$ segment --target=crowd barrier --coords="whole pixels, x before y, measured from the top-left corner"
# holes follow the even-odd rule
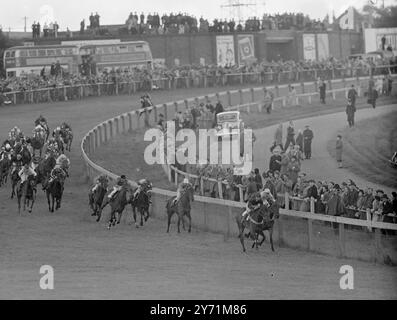
[[[397,66],[378,66],[372,70],[370,69],[326,69],[322,70],[318,69],[298,71],[267,72],[263,73],[238,73],[218,75],[194,75],[187,77],[181,77],[156,79],[141,81],[119,81],[107,83],[99,83],[79,84],[64,86],[52,87],[21,91],[4,92],[3,94],[15,104],[37,103],[76,100],[91,97],[118,95],[131,95],[138,92],[150,91],[154,89],[159,90],[171,90],[185,88],[202,88],[223,86],[248,85],[275,85],[298,82],[299,83],[311,81],[317,81],[319,77],[326,81],[337,79],[341,79],[391,73],[395,73]]]
[[[310,212],[280,209],[280,218],[276,220],[275,239],[279,246],[287,246],[340,257],[353,258],[384,263],[397,263],[396,238],[386,233],[397,230],[397,224],[360,220],[314,213],[314,200],[310,200]],[[85,135],[81,143],[81,150],[85,165],[87,177],[92,181],[100,174],[106,174],[113,182],[117,179],[117,175],[95,164],[90,158],[97,148],[111,140],[117,135],[133,131],[145,127],[144,120],[152,124],[157,122],[158,113],[162,112],[166,119],[171,119],[173,113],[183,106],[208,98],[226,99],[228,101],[239,100],[238,105],[228,105],[232,108],[239,108],[255,104],[253,91],[263,92],[263,87],[258,88],[238,90],[223,92],[203,97],[199,97],[158,105],[151,108],[149,113],[143,109],[126,113],[103,122],[99,124]],[[192,212],[193,226],[202,230],[222,233],[225,239],[236,236],[238,232],[234,218],[246,207],[245,203],[223,199],[221,190],[219,199],[202,196],[196,196],[192,206]],[[165,205],[167,200],[176,194],[172,191],[153,188],[153,202],[151,215],[161,220],[165,220]],[[176,184],[184,177],[196,178],[169,165],[162,165],[170,180]],[[345,88],[333,89],[335,93],[340,92],[346,93],[347,84],[359,82],[363,85],[368,78],[346,79],[342,82]],[[290,195],[279,195],[285,198],[286,208],[291,200]],[[353,230],[355,226],[367,228],[368,232]],[[306,97],[309,93],[303,93],[298,98]],[[222,182],[214,181],[221,189]],[[146,119],[140,115],[144,112],[148,115]],[[102,219],[108,219],[105,212]],[[288,86],[279,86],[280,90]],[[244,101],[244,96],[250,101]],[[281,101],[285,97],[278,97]],[[128,219],[125,214],[123,220]],[[131,185],[136,183],[130,180]],[[313,88],[316,84],[310,84]]]

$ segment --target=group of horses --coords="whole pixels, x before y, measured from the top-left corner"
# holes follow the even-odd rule
[[[96,220],[98,223],[101,219],[103,210],[108,204],[110,208],[110,217],[108,223],[108,229],[120,223],[123,212],[127,205],[131,205],[133,213],[134,221],[136,227],[143,226],[149,217],[149,212],[151,192],[152,187],[151,183],[147,180],[137,191],[137,187],[130,185],[132,184],[127,183],[113,196],[109,198],[109,193],[111,192],[111,188],[109,188],[109,181],[106,177],[101,177],[96,188],[90,188],[88,197],[89,199],[89,205],[92,210],[92,216],[97,216]],[[140,224],[137,223],[137,211],[140,215]]]
[[[16,196],[18,203],[18,210],[19,214],[23,203],[23,211],[27,210],[31,214],[37,195],[37,188],[40,183],[46,194],[49,211],[53,212],[61,207],[61,203],[64,187],[65,176],[57,175],[50,181],[50,175],[56,164],[57,158],[64,153],[65,148],[70,151],[73,138],[73,134],[69,130],[61,131],[60,136],[54,135],[51,144],[49,139],[50,135],[50,131],[46,122],[43,126],[45,133],[34,132],[33,137],[26,137],[21,133],[4,141],[2,145],[3,149],[7,145],[11,145],[11,150],[4,153],[0,161],[0,187],[7,184],[8,178],[10,178],[11,186],[11,200]],[[37,175],[29,175],[26,181],[23,184],[19,175],[20,170],[26,165],[29,165]],[[39,124],[37,119],[35,125]]]
[[[134,221],[137,228],[139,227],[136,214],[137,212],[141,215],[140,226],[149,219],[150,198],[152,186],[149,182],[142,187],[138,191],[128,183],[120,189],[114,197],[110,198],[108,195],[110,191],[108,178],[102,178],[95,189],[91,188],[89,192],[89,204],[92,211],[92,216],[96,216],[97,223],[101,220],[103,210],[108,204],[110,208],[110,216],[107,228],[109,229],[113,226],[120,223],[123,212],[129,204],[132,208]],[[245,238],[249,238],[253,240],[252,248],[258,248],[266,239],[264,231],[268,231],[271,250],[274,251],[273,238],[273,233],[274,221],[279,217],[279,208],[276,202],[269,202],[265,200],[258,206],[249,212],[247,216],[243,217],[242,212],[237,214],[235,218],[239,232],[239,238],[244,252],[246,252],[245,243]],[[175,202],[176,196],[172,197],[166,201],[167,224],[167,228],[166,232],[169,234],[172,216],[177,214],[177,233],[181,232],[180,228],[181,222],[184,231],[185,229],[185,217],[188,222],[187,232],[191,232],[192,221],[191,214],[191,205],[194,200],[194,187],[188,184],[181,193],[179,199]],[[248,233],[244,232],[248,229]]]

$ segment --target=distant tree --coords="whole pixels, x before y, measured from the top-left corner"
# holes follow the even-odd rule
[[[382,7],[373,6],[369,5],[365,5],[363,8],[364,12],[369,14],[372,15],[373,21],[373,27],[380,28],[388,28],[397,27],[397,7],[396,5],[392,6]]]

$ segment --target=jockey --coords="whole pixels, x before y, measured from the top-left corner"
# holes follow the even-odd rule
[[[9,133],[9,138],[12,140],[16,140],[20,135],[21,131],[16,125],[15,127],[11,129]]]
[[[176,197],[173,202],[172,205],[174,205],[179,201],[183,191],[185,191],[188,187],[192,187],[192,186],[187,178],[185,178],[182,183],[179,184],[177,189],[177,193]]]
[[[108,194],[108,199],[112,199],[115,194],[119,191],[125,186],[126,186],[128,182],[126,177],[125,175],[121,175],[121,176],[117,178],[116,184],[113,188],[113,189],[109,195]]]
[[[92,188],[92,192],[95,192],[98,187],[102,184],[107,185],[108,183],[108,177],[104,174],[101,175],[96,178],[94,187]]]
[[[11,153],[12,149],[10,144],[8,143],[7,143],[1,148],[0,153],[0,160],[2,160],[6,157],[8,157],[9,160],[11,160]]]
[[[40,124],[38,124],[33,130],[33,134],[34,136],[38,135],[40,137],[45,137],[45,131],[44,127]]]
[[[72,131],[71,126],[65,122],[64,121],[61,125],[61,130],[70,131]]]
[[[268,205],[269,207],[275,203],[276,201],[271,193],[270,189],[266,188],[265,190],[260,193],[261,198],[264,204]]]
[[[69,176],[68,171],[68,170],[70,166],[70,160],[65,156],[67,155],[61,154],[56,160],[56,166],[57,166],[63,170],[67,178]]]
[[[246,210],[242,213],[242,221],[245,217],[248,221],[249,217],[249,213],[259,208],[263,203],[262,201],[259,193],[256,193],[252,195],[248,201],[246,206]]]
[[[134,193],[133,197],[134,201],[135,199],[141,191],[143,191],[145,192],[152,187],[151,183],[146,179],[142,179],[138,181],[138,187]]]
[[[60,165],[55,165],[55,166],[52,170],[50,174],[50,177],[47,185],[51,185],[49,184],[58,177],[59,177],[63,180],[65,180],[66,176],[66,174],[64,170],[62,169]],[[44,186],[43,187],[44,189]]]
[[[12,169],[10,174],[12,175],[14,172],[15,171],[22,166],[22,155],[20,154],[13,154],[11,157],[12,165]]]
[[[21,180],[21,185],[26,181],[28,180],[29,176],[33,175],[34,176],[36,177],[37,174],[36,173],[29,165],[30,164],[25,164],[23,168],[20,170],[18,174]]]

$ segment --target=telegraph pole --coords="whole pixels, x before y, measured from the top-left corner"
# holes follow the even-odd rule
[[[24,23],[24,32],[28,32],[26,31],[27,29],[27,18],[29,18],[25,16],[23,17]]]

